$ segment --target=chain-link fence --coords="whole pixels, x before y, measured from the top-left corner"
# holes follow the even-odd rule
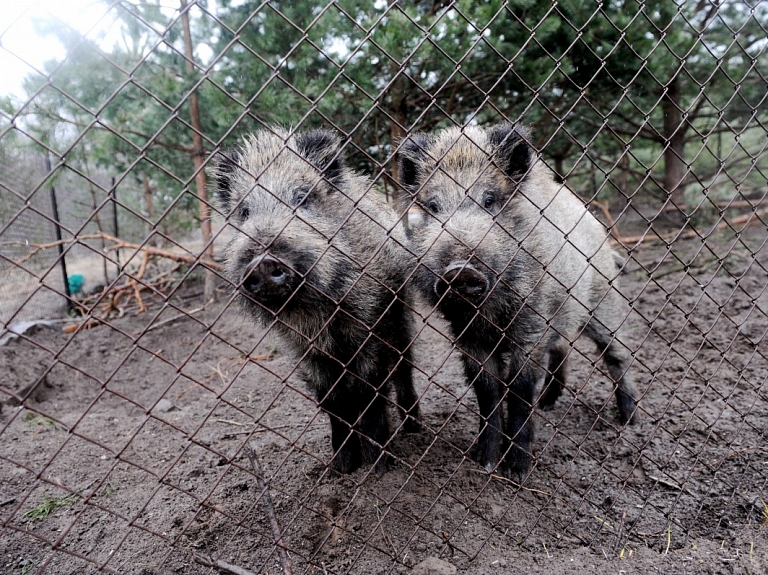
[[[767,227],[768,5],[761,2],[350,2],[137,2],[89,3],[46,15],[26,7],[0,23],[0,59],[24,70],[23,82],[4,89],[0,119],[0,536],[4,573],[396,573],[579,572],[762,573],[768,566]],[[57,46],[38,64],[34,46]]]

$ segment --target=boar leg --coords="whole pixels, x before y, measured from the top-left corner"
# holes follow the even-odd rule
[[[386,445],[390,437],[390,431],[388,421],[386,417],[386,398],[384,394],[384,386],[380,384],[376,386],[357,380],[355,384],[359,393],[358,403],[363,409],[360,417],[359,424],[355,426],[359,434],[361,454],[363,464],[370,464],[378,461],[376,472],[380,477],[383,473],[387,462],[385,456],[380,459],[382,452],[382,447]],[[377,382],[384,380],[377,373],[375,377]]]
[[[507,409],[508,407],[506,434],[512,442],[505,458],[505,470],[508,477],[516,476],[520,480],[524,479],[531,466],[532,458],[532,444],[534,432],[531,418],[534,395],[537,383],[540,379],[540,369],[536,369],[527,359],[525,355],[520,354],[519,361],[512,361],[510,373],[511,379],[507,392]]]
[[[403,328],[410,325],[405,307],[399,300],[394,303],[390,312],[392,323],[389,342],[394,349],[389,348],[388,352],[394,356],[393,365],[397,362],[390,379],[393,385],[396,395],[397,408],[403,422],[403,429],[407,432],[419,432],[421,428],[418,422],[419,414],[418,398],[413,384],[411,343],[412,335],[410,329]]]
[[[495,378],[483,370],[477,361],[464,354],[463,361],[468,381],[472,382],[477,398],[479,410],[481,416],[480,433],[475,445],[474,458],[488,471],[493,471],[498,465],[501,459],[503,420],[502,404],[503,392],[503,385]]]
[[[381,347],[378,353],[382,364],[389,363],[391,373],[387,374],[396,395],[395,403],[399,414],[403,422],[403,429],[407,432],[418,432],[421,428],[417,421],[419,414],[418,397],[415,391],[412,374],[412,354],[411,350],[412,334],[410,315],[401,299],[394,299],[376,328],[376,335],[381,341]]]
[[[561,394],[566,385],[566,378],[565,374],[567,361],[567,350],[559,343],[553,346],[550,350],[548,367],[542,392],[539,401],[539,406],[544,409],[552,407]]]
[[[331,422],[331,437],[334,454],[331,464],[333,470],[343,474],[350,473],[359,468],[362,464],[360,444],[358,436],[352,433],[350,424],[337,414],[332,412],[326,408],[330,416]]]
[[[419,417],[419,408],[418,399],[413,382],[412,374],[411,355],[410,350],[404,352],[402,358],[396,358],[399,362],[392,375],[391,380],[396,393],[398,411],[403,422],[403,430],[409,433],[415,433],[421,431],[421,426],[418,421]]]
[[[596,316],[588,324],[585,332],[597,345],[610,375],[616,386],[615,393],[620,422],[622,425],[634,423],[637,404],[637,393],[628,372],[631,357],[628,351]]]
[[[361,405],[354,393],[354,387],[350,387],[350,375],[345,373],[341,365],[334,361],[316,358],[311,366],[317,399],[321,409],[329,414],[331,425],[331,441],[334,454],[331,463],[332,469],[340,473],[349,473],[360,467],[362,463],[361,448],[359,436],[352,432],[352,427],[359,418]]]

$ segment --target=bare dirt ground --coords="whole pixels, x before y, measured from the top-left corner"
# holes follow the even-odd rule
[[[0,348],[0,572],[9,574],[113,572],[131,574],[238,572],[201,564],[208,558],[241,568],[241,573],[281,573],[262,491],[244,450],[249,443],[259,456],[294,573],[452,573],[451,564],[461,573],[767,573],[768,567],[768,362],[766,355],[768,263],[765,226],[752,226],[742,233],[721,231],[711,237],[644,246],[634,252],[621,279],[621,290],[632,304],[633,374],[642,391],[639,424],[624,430],[617,428],[612,390],[590,343],[580,342],[571,355],[568,387],[552,411],[535,411],[536,466],[522,487],[484,472],[467,457],[478,427],[474,394],[468,390],[440,318],[420,319],[415,354],[425,433],[396,435],[388,447],[394,461],[380,479],[367,468],[343,478],[329,474],[330,429],[279,343],[267,332],[241,318],[227,298],[190,316],[180,313],[201,307],[200,286],[188,285],[165,302],[158,296],[149,311],[69,334],[45,327]],[[445,561],[432,571],[413,567],[432,556]],[[27,396],[22,406],[12,396]]]

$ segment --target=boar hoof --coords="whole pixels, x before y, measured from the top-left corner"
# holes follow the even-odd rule
[[[637,420],[637,403],[632,397],[619,390],[616,393],[616,397],[619,414],[619,420],[622,425],[633,425]]]
[[[389,468],[390,464],[390,457],[385,452],[379,459],[376,463],[374,467],[374,472],[377,478],[381,478],[386,473]]]
[[[362,462],[360,457],[360,453],[349,449],[345,446],[340,449],[334,456],[331,462],[330,466],[333,471],[339,474],[348,474],[356,470],[361,466]]]
[[[472,455],[473,459],[483,467],[487,471],[490,473],[494,472],[497,468],[501,459],[501,455],[500,450],[487,447],[483,448],[482,444],[478,444],[473,450]]]
[[[539,398],[538,406],[544,410],[549,410],[553,409],[556,402],[562,394],[562,388],[558,382],[551,380],[545,387]]]
[[[532,464],[532,458],[530,454],[516,446],[512,446],[505,460],[504,471],[504,475],[508,478],[519,483],[523,483],[530,473]]]
[[[424,426],[416,419],[410,416],[406,416],[403,421],[402,428],[403,432],[410,434],[415,434],[424,433],[426,430]]]

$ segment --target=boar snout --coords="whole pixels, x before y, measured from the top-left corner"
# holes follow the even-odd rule
[[[488,291],[489,285],[484,275],[473,266],[465,262],[454,262],[445,268],[435,284],[434,289],[437,295],[441,297],[446,294],[449,290],[471,301],[477,301],[483,298]]]
[[[269,254],[264,254],[253,259],[244,270],[242,281],[242,289],[250,297],[262,302],[285,300],[295,289],[296,274],[288,262],[278,259]]]

